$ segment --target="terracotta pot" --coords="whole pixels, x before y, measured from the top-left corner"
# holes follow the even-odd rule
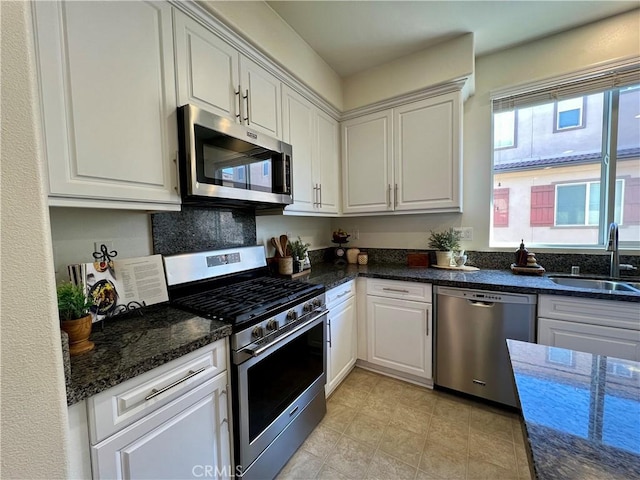
[[[92,315],[90,315],[74,320],[66,320],[61,322],[61,329],[67,333],[69,338],[69,352],[71,356],[82,354],[93,349],[94,347],[94,343],[88,340],[91,333],[92,325]]]
[[[451,266],[452,258],[452,251],[436,251],[436,255],[437,265],[440,266]]]

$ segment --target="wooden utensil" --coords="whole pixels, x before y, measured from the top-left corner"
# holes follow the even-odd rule
[[[280,236],[280,241],[281,249],[283,253],[282,256],[287,256],[288,238],[286,234],[284,234]]]
[[[272,237],[271,240],[272,245],[275,247],[276,251],[277,254],[281,257],[285,256],[283,254],[283,253],[279,240],[274,237]]]

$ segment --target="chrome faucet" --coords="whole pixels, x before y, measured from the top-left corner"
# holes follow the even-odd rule
[[[610,276],[616,278],[620,276],[619,246],[618,233],[618,223],[612,222],[609,227],[608,237],[608,241],[606,251],[611,252],[610,269]]]

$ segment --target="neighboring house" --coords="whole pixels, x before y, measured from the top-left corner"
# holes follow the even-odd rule
[[[505,243],[513,244],[514,239],[527,238],[529,242],[541,244],[598,244],[600,213],[600,182],[601,176],[604,97],[601,93],[567,100],[547,103],[496,114],[494,121],[494,150],[493,239],[496,244]],[[620,226],[620,239],[626,241],[639,241],[640,234],[640,87],[636,86],[620,93],[618,120],[615,220]]]

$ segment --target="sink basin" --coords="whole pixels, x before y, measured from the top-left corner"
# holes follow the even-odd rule
[[[596,279],[582,278],[558,277],[549,277],[551,281],[559,285],[582,288],[586,288],[610,291],[620,291],[639,292],[640,284],[632,285],[628,283],[617,281]]]

